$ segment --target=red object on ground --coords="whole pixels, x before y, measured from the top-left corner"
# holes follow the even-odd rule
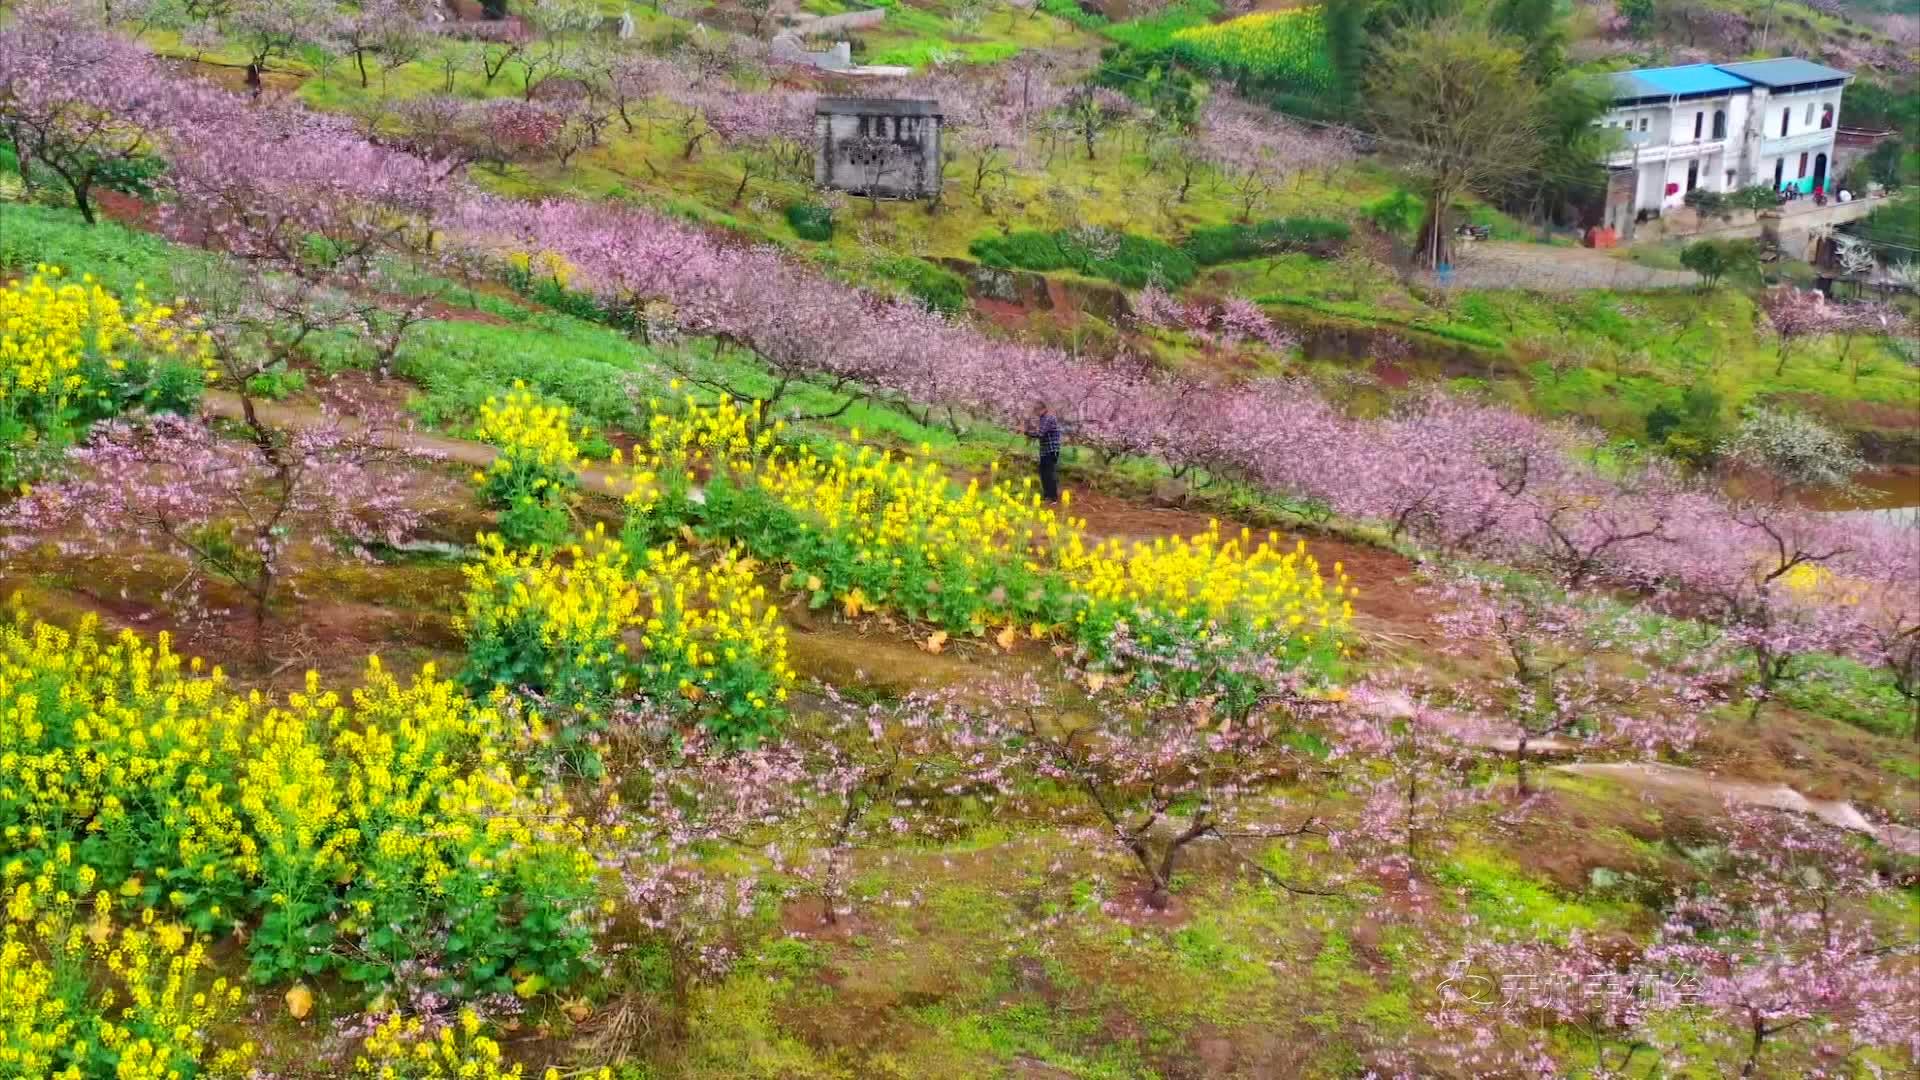
[[[1664,192],[1668,195],[1672,195],[1678,193],[1679,189],[1678,183],[1668,183]]]

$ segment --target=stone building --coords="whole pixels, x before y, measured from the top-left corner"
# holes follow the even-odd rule
[[[815,128],[817,140],[815,178],[817,185],[873,197],[916,199],[937,197],[941,189],[942,178],[940,141],[942,116],[935,100],[844,98],[823,97],[817,101]]]

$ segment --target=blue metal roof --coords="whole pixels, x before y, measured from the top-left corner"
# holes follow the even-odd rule
[[[1849,77],[1849,73],[1796,57],[1782,57],[1773,59],[1718,65],[1722,70],[1752,83],[1768,87],[1777,87],[1843,80]]]
[[[1745,90],[1752,84],[1746,79],[1712,64],[1693,64],[1674,67],[1639,69],[1615,73],[1612,77],[1615,100],[1720,93]]]

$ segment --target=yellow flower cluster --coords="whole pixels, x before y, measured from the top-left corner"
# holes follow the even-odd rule
[[[210,1029],[240,1007],[243,990],[223,976],[202,987],[199,973],[208,966],[205,945],[182,926],[158,919],[152,907],[141,911],[137,925],[115,925],[115,896],[98,887],[99,877],[90,867],[76,864],[71,846],[64,843],[30,881],[17,861],[5,867],[5,931],[0,936],[0,1075],[49,1077],[68,1080],[105,1074],[101,1062],[111,1062],[115,1080],[173,1080],[184,1075],[219,1077],[242,1075],[254,1049],[250,1042],[222,1050],[211,1043]],[[106,987],[88,986],[88,970]]]
[[[761,555],[791,565],[790,583],[819,603],[833,599],[852,615],[877,604],[954,629],[983,634],[997,625],[1043,637],[1065,632],[1097,650],[1135,612],[1149,612],[1205,645],[1218,634],[1259,643],[1263,652],[1307,646],[1343,653],[1338,636],[1350,626],[1355,589],[1338,564],[1329,578],[1302,544],[1284,545],[1276,534],[1223,536],[1217,521],[1199,535],[1125,544],[1090,539],[1084,522],[1044,506],[1030,484],[992,478],[955,484],[925,446],[919,456],[842,443],[827,454],[773,443],[769,432],[755,433],[757,416],[731,406],[654,402],[648,467],[688,474],[706,465],[710,480],[700,515],[710,530],[745,539]],[[630,513],[647,514],[652,504],[630,499]]]
[[[172,309],[151,302],[140,285],[126,304],[86,274],[73,282],[56,266],[40,265],[32,276],[0,288],[0,432],[11,419],[29,432],[45,436],[48,425],[62,422],[73,412],[111,396],[109,384],[135,363],[158,357],[173,357],[195,363],[203,372],[211,363],[205,336],[178,321]]]
[[[575,436],[585,437],[587,429],[574,426],[572,410],[566,406],[550,406],[540,403],[521,381],[517,381],[504,400],[491,397],[482,405],[475,429],[476,438],[500,447],[503,453],[489,467],[496,472],[519,467],[536,469],[549,474],[567,474],[586,466]]]
[[[463,630],[468,634],[471,666],[504,685],[533,685],[583,712],[598,699],[627,692],[680,701],[730,715],[735,723],[756,728],[771,724],[792,683],[785,628],[755,578],[753,562],[730,554],[705,567],[675,544],[646,550],[637,560],[608,538],[598,525],[582,543],[557,553],[515,552],[496,537],[482,537],[483,557],[465,568],[469,584]]]
[[[257,973],[272,975],[309,959],[304,949],[271,958],[274,941],[300,938],[301,919],[334,920],[344,936],[420,916],[418,901],[454,896],[465,905],[532,883],[565,910],[541,913],[540,950],[554,946],[561,923],[577,924],[582,951],[597,873],[583,826],[556,797],[510,769],[511,732],[495,707],[476,704],[430,668],[404,685],[373,660],[349,703],[308,675],[306,688],[280,704],[260,693],[232,694],[218,668],[206,675],[171,651],[165,634],[151,647],[129,632],[103,644],[90,620],[74,634],[18,616],[0,631],[0,859],[9,878],[49,865],[72,843],[104,885],[176,913],[201,930],[224,929],[256,914],[282,915],[250,938]],[[525,942],[499,940],[470,946],[496,950],[488,959],[504,965]],[[504,911],[534,904],[524,893],[494,900]]]
[[[596,526],[584,542],[557,553],[513,551],[497,534],[480,536],[481,557],[462,568],[468,583],[465,616],[455,625],[473,641],[498,642],[519,658],[538,657],[538,666],[515,672],[521,682],[555,690],[579,686],[579,693],[564,694],[570,698],[624,690],[626,677],[615,672],[616,663],[629,652],[621,634],[639,618],[643,596],[628,555],[616,545],[606,542],[603,526]]]
[[[760,487],[790,509],[816,518],[828,530],[846,535],[866,557],[910,558],[928,566],[970,566],[996,559],[1031,560],[1043,556],[1046,544],[1078,530],[1077,521],[1059,518],[1033,496],[1005,483],[983,484],[974,478],[957,490],[938,463],[861,446],[851,451],[842,443],[825,459],[806,448],[773,457],[755,478]]]
[[[1056,550],[1059,568],[1094,605],[1148,606],[1184,622],[1202,619],[1215,623],[1244,620],[1253,631],[1299,634],[1305,644],[1313,644],[1316,635],[1336,635],[1350,626],[1355,591],[1341,563],[1334,563],[1332,588],[1302,540],[1288,549],[1274,532],[1255,543],[1250,529],[1224,540],[1217,520],[1202,534],[1124,545],[1112,539],[1089,547],[1080,530],[1069,530]]]
[[[517,1064],[505,1066],[500,1044],[483,1033],[483,1024],[472,1010],[463,1010],[456,1023],[431,1032],[421,1020],[391,1016],[369,1036],[355,1065],[355,1074],[375,1080],[521,1080],[524,1068]],[[612,1069],[603,1067],[595,1071],[572,1074],[580,1080],[612,1080]],[[558,1069],[548,1068],[543,1080],[561,1080]]]
[[[787,630],[755,576],[756,564],[733,550],[705,568],[694,562],[690,554],[672,545],[646,550],[641,573],[648,611],[640,627],[641,667],[656,690],[670,688],[674,694],[697,701],[712,694],[727,708],[744,708],[750,718],[763,716],[786,702],[794,674],[788,662]]]
[[[785,429],[785,421],[763,424],[762,403],[756,400],[745,410],[729,397],[709,405],[679,395],[681,384],[673,379],[668,388],[677,396],[670,410],[659,398],[650,398],[647,403],[651,415],[644,445],[635,449],[625,502],[631,512],[650,513],[664,500],[674,501],[684,497],[686,488],[700,471],[746,473],[773,451],[778,434]]]
[[[576,270],[562,254],[548,250],[542,250],[537,252],[513,251],[508,253],[507,261],[511,270],[529,279],[543,277],[562,288],[567,287],[576,275]]]

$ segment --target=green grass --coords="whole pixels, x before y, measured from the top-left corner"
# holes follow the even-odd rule
[[[1175,35],[1184,30],[1207,25],[1223,10],[1218,0],[1177,0],[1155,14],[1106,26],[1101,32],[1110,39],[1143,51],[1154,52],[1166,49],[1172,44]]]
[[[206,265],[213,260],[202,252],[172,244],[150,233],[137,231],[103,219],[90,227],[73,209],[0,202],[0,269],[13,272],[29,271],[38,263],[54,264],[77,272],[90,273],[112,291],[125,293],[142,281],[157,298],[166,296],[174,289],[175,273],[188,264]]]
[[[1191,283],[1197,271],[1193,258],[1181,250],[1154,239],[1124,232],[1104,231],[1091,235],[1065,230],[1049,233],[1027,230],[1004,235],[984,235],[970,244],[970,252],[986,266],[1043,272],[1068,270],[1135,288],[1157,283],[1173,290]]]
[[[1608,909],[1561,897],[1546,883],[1529,875],[1506,858],[1480,849],[1464,848],[1434,869],[1435,879],[1443,886],[1465,892],[1468,910],[1490,925],[1561,940],[1572,930],[1591,931],[1611,921],[1614,914]]]
[[[1782,688],[1780,696],[1784,702],[1796,709],[1829,717],[1880,735],[1910,740],[1914,734],[1914,708],[1897,692],[1887,671],[1868,667],[1852,660],[1830,656],[1814,657],[1806,674]]]

